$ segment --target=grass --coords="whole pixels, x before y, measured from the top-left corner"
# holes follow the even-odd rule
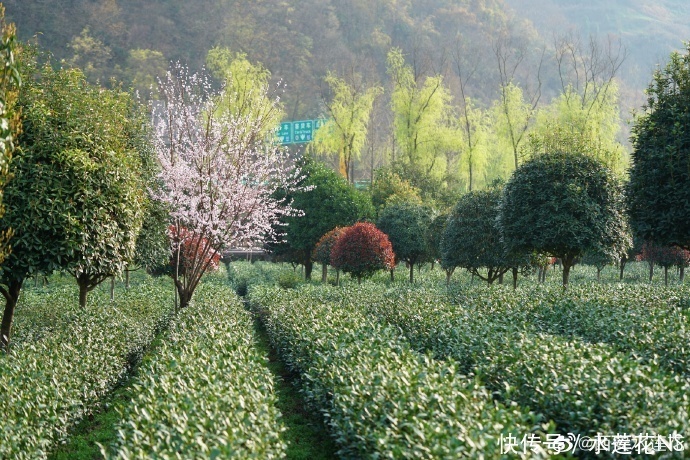
[[[267,356],[267,367],[274,375],[276,392],[278,399],[277,406],[283,415],[282,420],[287,429],[283,434],[284,441],[288,444],[287,453],[287,458],[297,460],[305,459],[314,460],[337,458],[337,446],[330,436],[324,424],[323,419],[308,406],[299,391],[299,376],[289,370],[279,358],[276,351],[271,347],[266,330],[260,320],[256,319],[255,323],[256,343],[258,349]]]

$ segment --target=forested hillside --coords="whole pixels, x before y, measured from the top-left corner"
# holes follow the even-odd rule
[[[192,2],[159,0],[136,0],[125,2],[113,0],[39,0],[33,1],[7,0],[7,18],[17,23],[20,37],[25,40],[37,35],[38,43],[51,51],[57,60],[65,60],[86,69],[91,78],[107,79],[112,76],[144,88],[153,81],[151,77],[166,68],[168,60],[183,60],[195,69],[203,65],[208,50],[215,46],[223,46],[246,53],[251,61],[260,62],[287,85],[288,115],[296,117],[315,116],[318,112],[323,75],[329,70],[341,73],[351,69],[364,74],[367,80],[381,84],[386,80],[386,56],[390,47],[398,47],[411,54],[419,73],[451,72],[453,49],[459,40],[490,55],[489,39],[513,20],[502,0],[432,0],[414,1],[382,0],[304,0],[297,2],[278,0],[205,0]],[[479,90],[486,96],[496,90],[495,66],[492,58],[483,73]],[[526,24],[518,33],[525,36],[534,36]]]
[[[34,40],[57,61],[81,68],[91,81],[108,85],[112,77],[146,96],[170,61],[181,61],[196,70],[209,63],[209,50],[217,47],[246,55],[249,62],[269,69],[273,81],[285,85],[281,97],[284,120],[333,118],[336,98],[345,98],[344,89],[349,88],[373,101],[366,118],[358,126],[357,149],[344,150],[326,139],[316,146],[348,180],[373,179],[376,168],[398,162],[407,165],[399,172],[424,194],[431,181],[460,191],[481,188],[508,175],[529,152],[547,147],[556,124],[564,123],[607,152],[607,164],[622,172],[627,166],[630,111],[644,103],[643,92],[656,62],[663,61],[690,33],[690,8],[678,0],[597,2],[593,0],[570,2],[551,0],[206,0],[195,1],[143,0],[5,0],[8,18],[16,22],[21,40]]]

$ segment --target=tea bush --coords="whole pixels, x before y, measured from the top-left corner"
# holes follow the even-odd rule
[[[32,325],[22,319],[18,326],[17,344],[9,355],[0,354],[0,405],[3,409],[3,415],[0,419],[0,458],[25,459],[46,458],[53,445],[66,436],[69,428],[90,412],[103,396],[110,392],[139,358],[157,333],[169,320],[171,309],[170,290],[167,284],[160,281],[151,281],[120,296],[112,303],[105,295],[94,295],[90,306],[86,309],[79,309],[75,297],[72,303],[60,299],[60,290],[38,301],[35,295],[29,300],[35,303],[37,312],[58,311],[32,329]],[[40,314],[32,313],[32,303],[23,303],[17,317],[38,318]]]
[[[489,392],[472,379],[461,375],[453,361],[440,362],[414,352],[394,328],[375,323],[365,316],[357,302],[364,299],[356,288],[348,290],[346,295],[338,288],[303,285],[298,289],[289,291],[258,286],[251,288],[249,297],[252,308],[263,314],[272,343],[291,368],[301,373],[304,393],[312,405],[323,413],[341,450],[342,458],[500,458],[499,439],[501,434],[534,432],[543,428],[535,416],[515,405],[505,406],[494,401]]]
[[[130,388],[131,404],[123,408],[117,441],[104,453],[113,458],[129,459],[168,458],[252,458],[271,459],[284,457],[286,446],[279,436],[283,429],[275,403],[272,374],[263,364],[264,358],[254,346],[253,320],[229,287],[207,284],[200,287],[192,304],[181,312],[176,321],[165,334],[155,354],[140,367],[136,381]]]

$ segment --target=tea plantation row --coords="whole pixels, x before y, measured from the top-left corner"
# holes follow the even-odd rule
[[[645,285],[591,284],[572,286],[566,293],[559,286],[535,285],[517,289],[462,283],[447,288],[431,275],[412,287],[380,280],[338,287],[301,283],[275,266],[234,265],[229,284],[223,277],[211,277],[199,289],[191,306],[174,314],[168,280],[147,279],[112,303],[104,293],[96,294],[89,309],[81,310],[66,289],[28,290],[23,297],[12,354],[0,356],[0,406],[9,408],[0,422],[0,458],[47,458],[77,422],[97,409],[118,384],[125,383],[124,397],[117,404],[116,438],[99,447],[105,458],[283,458],[289,453],[283,435],[285,428],[277,403],[274,377],[256,343],[255,319],[232,290],[247,292],[250,309],[265,325],[272,345],[294,374],[310,409],[321,414],[343,458],[506,458],[500,441],[509,436],[560,434],[687,434],[690,430],[690,349],[690,289],[682,286],[670,289]],[[537,446],[523,457],[540,458],[553,456],[545,447]],[[686,452],[667,452],[668,459],[689,456]],[[594,455],[580,450],[579,458]]]
[[[120,414],[116,440],[100,448],[105,458],[283,458],[286,446],[279,435],[283,430],[275,404],[272,373],[264,366],[265,357],[254,348],[253,319],[229,286],[208,283],[200,288],[193,305],[177,314],[173,313],[171,289],[167,280],[149,280],[111,302],[106,295],[96,293],[88,309],[79,309],[68,290],[59,288],[47,293],[27,293],[22,302],[15,343],[10,355],[0,355],[0,406],[4,409],[0,424],[0,458],[25,459],[48,458],[58,443],[68,440],[71,427],[97,409],[117,385],[128,379],[127,396],[117,408]],[[133,378],[128,378],[135,363],[138,368]]]
[[[361,287],[340,288],[304,286],[294,292],[254,286],[249,292],[253,307],[263,313],[274,343],[290,365],[304,375],[305,389],[315,407],[323,411],[346,455],[391,458],[473,456],[481,452],[488,458],[499,457],[497,435],[509,433],[520,436],[534,432],[571,433],[584,436],[623,434],[664,436],[690,433],[688,362],[690,330],[686,300],[690,290],[617,285],[576,287],[565,293],[559,288],[540,286],[517,290],[460,287],[450,291],[436,287],[387,287],[369,282]],[[430,395],[442,395],[446,402],[453,401],[453,418]],[[501,426],[499,433],[487,429],[477,440],[470,426],[491,426]],[[477,401],[477,394],[491,393],[497,402],[482,401],[482,409],[466,401]],[[457,378],[441,382],[428,376],[453,371]],[[462,396],[471,381],[475,397],[466,399]],[[468,431],[440,420],[458,419]],[[433,413],[437,424],[428,426],[424,418]],[[690,454],[686,452],[665,452],[676,459]],[[576,455],[586,457],[592,453],[580,451]],[[424,411],[416,405],[426,400]]]

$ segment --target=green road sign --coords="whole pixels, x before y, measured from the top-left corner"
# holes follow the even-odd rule
[[[280,123],[280,127],[276,130],[276,134],[281,144],[288,144],[292,143],[292,128],[291,130],[292,124],[289,122]]]
[[[304,120],[281,123],[280,127],[276,129],[276,135],[278,138],[280,143],[284,145],[288,144],[307,143],[313,140],[315,131],[324,125],[329,120],[325,119],[318,119],[314,120]]]
[[[298,143],[305,143],[310,142],[313,138],[313,130],[314,124],[312,120],[303,120],[301,121],[296,121],[292,123],[293,142]]]

